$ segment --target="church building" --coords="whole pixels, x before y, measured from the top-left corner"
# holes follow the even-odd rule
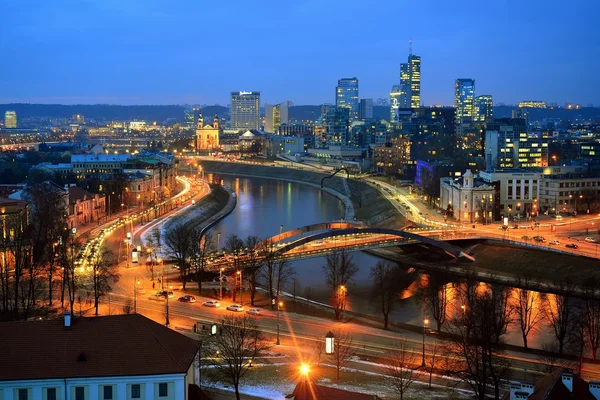
[[[213,151],[219,148],[219,137],[221,129],[220,128],[218,115],[215,114],[212,126],[211,124],[205,124],[201,113],[198,118],[197,126],[196,131],[196,141],[198,150],[204,150]]]

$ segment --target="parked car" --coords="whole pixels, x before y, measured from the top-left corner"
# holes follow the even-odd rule
[[[584,240],[587,242],[593,243],[597,243],[596,239],[595,239],[591,237],[586,237]]]
[[[238,304],[233,304],[225,308],[230,311],[240,312],[244,310],[244,308],[242,305]]]
[[[186,295],[181,297],[180,298],[179,296],[178,301],[182,302],[195,303],[196,301],[195,297],[191,295]]]
[[[565,247],[573,249],[578,249],[578,245],[573,243],[569,243],[568,245],[567,243]]]
[[[149,298],[149,300],[158,301],[165,301],[166,297],[160,293],[154,293],[156,294],[152,294]]]
[[[168,298],[174,298],[174,294],[173,291],[170,291],[164,290],[160,292],[157,293],[165,297],[168,296]]]
[[[257,316],[262,315],[261,310],[256,308],[252,308],[246,311],[249,314],[255,315]]]
[[[523,240],[527,240],[525,241],[530,240],[533,238],[529,236],[522,236],[521,239]]]
[[[547,240],[542,236],[534,236],[534,240],[537,242],[544,242]]]
[[[220,303],[217,301],[207,301],[203,303],[203,306],[210,307],[220,307]]]
[[[559,221],[563,220],[563,217],[559,215],[557,215],[556,218],[557,221]]]
[[[551,240],[549,243],[549,245],[558,245],[561,243],[557,240]]]

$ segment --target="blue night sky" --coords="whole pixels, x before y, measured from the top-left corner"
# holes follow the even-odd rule
[[[559,103],[600,104],[600,30],[599,25],[600,1],[596,0],[455,0],[367,0],[217,1],[195,0],[9,0],[0,2],[0,102],[147,104],[227,104],[230,90],[261,90],[263,104],[291,100],[297,105],[334,102],[334,88],[339,78],[356,76],[359,80],[361,98],[388,98],[391,86],[399,82],[399,63],[407,61],[408,39],[413,38],[413,53],[422,56],[422,101],[427,104],[452,104],[454,79],[463,77],[476,79],[476,94],[492,94],[496,102],[511,104],[528,99]]]

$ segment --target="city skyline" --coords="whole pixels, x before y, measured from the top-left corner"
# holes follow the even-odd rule
[[[421,56],[421,98],[424,105],[453,104],[453,85],[456,78],[471,77],[477,81],[478,92],[493,95],[497,103],[516,104],[525,100],[541,100],[551,103],[599,104],[600,83],[595,78],[593,66],[597,64],[599,39],[586,33],[580,26],[593,26],[592,16],[598,14],[600,5],[579,0],[566,8],[555,2],[536,1],[518,5],[513,1],[482,5],[465,0],[462,7],[452,4],[382,4],[365,10],[361,1],[348,1],[342,9],[336,4],[323,4],[309,1],[288,5],[267,1],[262,8],[240,2],[235,8],[214,4],[201,6],[190,2],[173,9],[160,2],[147,2],[142,10],[136,5],[116,1],[90,2],[73,7],[71,1],[30,7],[25,3],[3,5],[3,16],[16,22],[2,26],[3,37],[8,38],[0,46],[3,54],[13,54],[0,79],[4,89],[0,97],[1,103],[16,102],[76,104],[226,104],[229,93],[236,90],[254,90],[263,93],[263,103],[276,104],[288,98],[298,104],[335,103],[332,93],[338,79],[355,75],[361,83],[361,98],[388,98],[390,87],[398,82],[398,68],[407,58],[409,38],[413,40],[413,54]],[[336,52],[327,53],[318,29],[293,29],[300,24],[315,26],[325,23],[333,11],[345,25],[357,27],[350,31],[348,40],[336,44]],[[270,38],[270,46],[293,50],[266,63],[260,42],[255,47],[235,38],[245,30],[235,28],[235,24],[250,26],[258,38],[281,27],[284,34]],[[228,16],[234,27],[226,30],[221,18],[203,18],[207,15]],[[394,22],[399,14],[406,23],[399,29]],[[202,30],[196,29],[198,17],[204,22]],[[215,57],[213,53],[235,55],[235,57]],[[456,24],[457,17],[470,23]],[[249,24],[253,20],[272,22]],[[125,31],[113,26],[128,26]]]

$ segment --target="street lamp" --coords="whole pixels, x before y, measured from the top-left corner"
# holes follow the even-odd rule
[[[429,319],[425,318],[423,321],[423,326],[422,345],[422,365],[420,366],[424,367],[425,365],[425,341],[426,327],[427,327],[429,323]]]
[[[325,339],[325,350],[326,354],[333,354],[335,350],[335,338],[334,334],[330,331],[326,334]]]
[[[219,299],[222,300],[222,274],[224,270],[224,268],[220,268],[219,283],[220,283],[219,287],[220,285],[219,295]]]
[[[238,269],[237,274],[239,276],[240,288],[240,305],[243,306],[243,278],[242,271]],[[237,257],[236,258],[237,260]],[[237,265],[237,262],[236,263]]]
[[[338,295],[340,296],[339,300],[341,304],[340,303],[341,309],[341,315],[340,315],[342,322],[343,320],[343,312],[345,309],[345,302],[347,289],[345,285],[341,285],[339,288],[339,293]]]
[[[277,338],[276,345],[280,345],[280,307],[284,306],[283,305],[283,302],[279,301],[277,304]]]

